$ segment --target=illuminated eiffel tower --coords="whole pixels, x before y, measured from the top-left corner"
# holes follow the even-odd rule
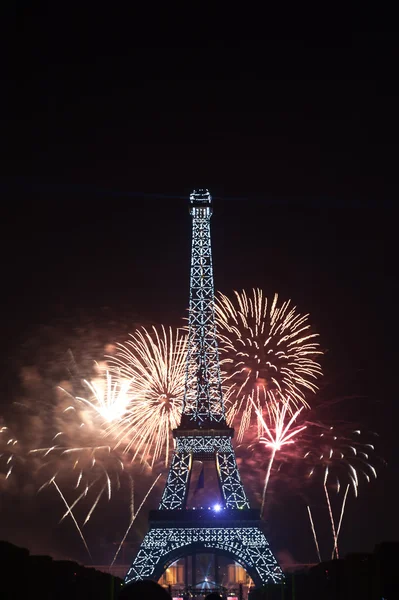
[[[210,227],[210,220],[212,213],[212,199],[208,190],[195,190],[190,196],[190,213],[192,217],[192,242],[188,346],[185,390],[181,425],[173,431],[175,448],[167,480],[158,510],[150,512],[150,527],[126,576],[125,583],[148,578],[158,580],[169,565],[180,558],[200,553],[210,553],[227,556],[243,566],[256,585],[281,582],[283,575],[262,530],[258,511],[251,509],[241,481],[232,444],[234,430],[227,425],[223,400],[214,311],[214,290]],[[213,509],[188,509],[187,504],[193,460],[211,461],[215,463],[222,501]]]

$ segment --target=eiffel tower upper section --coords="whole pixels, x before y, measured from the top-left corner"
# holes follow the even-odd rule
[[[229,430],[226,422],[222,390],[215,322],[213,270],[211,244],[210,221],[212,214],[212,198],[208,190],[204,189],[194,190],[190,197],[190,213],[192,217],[192,243],[190,289],[188,351],[184,401],[181,424],[177,431],[193,429],[219,429]]]

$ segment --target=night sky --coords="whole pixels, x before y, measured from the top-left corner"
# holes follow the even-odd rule
[[[301,312],[308,312],[325,350],[323,392],[328,397],[352,397],[334,406],[336,418],[350,420],[379,433],[377,452],[388,461],[375,482],[363,487],[359,499],[350,502],[341,544],[343,552],[371,550],[376,542],[399,539],[397,511],[398,474],[397,421],[399,417],[397,391],[397,221],[394,203],[398,193],[398,141],[397,34],[386,30],[372,31],[349,22],[347,31],[324,25],[316,35],[300,27],[282,32],[270,27],[253,35],[190,20],[184,26],[169,15],[128,15],[121,11],[69,14],[30,9],[22,11],[23,42],[15,57],[10,51],[10,72],[2,74],[8,108],[1,115],[5,151],[0,182],[3,197],[1,235],[2,266],[1,373],[3,410],[12,403],[26,340],[61,319],[73,324],[83,314],[91,316],[93,328],[103,326],[98,316],[108,311],[125,321],[179,325],[188,305],[190,230],[187,196],[194,187],[208,187],[214,198],[212,229],[216,288],[224,292],[255,287],[293,299]],[[288,499],[274,515],[270,536],[275,549],[288,551],[298,562],[313,560],[311,540],[304,549],[302,538],[309,535],[305,516],[300,524],[294,501]],[[80,550],[50,546],[59,533],[52,533],[42,548],[81,559]],[[36,549],[39,540],[8,529],[4,535]],[[12,84],[18,67],[18,89]]]

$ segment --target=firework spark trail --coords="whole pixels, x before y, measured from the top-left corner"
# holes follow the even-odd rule
[[[150,461],[151,467],[164,452],[165,465],[167,465],[170,451],[170,438],[171,430],[177,427],[180,422],[184,392],[187,345],[187,335],[180,330],[167,329],[163,326],[158,329],[154,327],[149,331],[143,327],[135,332],[125,344],[118,344],[116,356],[108,357],[111,369],[115,369],[131,382],[132,399],[127,416],[110,429],[117,439],[117,446],[121,445],[127,451],[134,449],[133,461],[139,456],[143,462],[148,454],[153,455]]]
[[[61,518],[59,522],[60,523],[70,514],[72,510],[78,503],[82,498],[86,496],[88,491],[97,481],[96,479],[94,482],[93,482],[89,485],[83,491],[75,500]]]
[[[272,467],[276,453],[276,449],[277,448],[273,447],[272,453],[269,461],[265,477],[264,485],[262,495],[262,500],[260,514],[262,518],[264,510],[265,504],[266,494],[269,481]]]
[[[58,472],[56,472],[50,479],[41,485],[38,489],[36,493],[39,494],[42,490],[51,485],[54,481],[58,474]]]
[[[134,482],[133,478],[129,476],[130,484],[130,514],[132,520],[134,516]]]
[[[327,487],[328,468],[327,466],[324,482],[324,488],[328,509],[331,525],[334,543],[333,555],[335,554],[336,558],[339,559],[338,544],[338,540],[334,521],[332,509],[329,495]]]
[[[83,524],[83,526],[88,522],[98,503],[106,487],[105,484],[100,491],[93,504],[87,515],[85,520]]]
[[[112,489],[111,484],[111,480],[107,471],[106,471],[103,466],[102,468],[105,474],[107,483],[108,496],[108,500],[111,500],[111,493]]]
[[[315,339],[319,335],[310,332],[309,315],[300,315],[289,300],[280,304],[276,293],[271,304],[260,289],[253,289],[252,294],[245,291],[236,292],[233,300],[219,292],[215,306],[220,350],[222,358],[221,363],[225,380],[234,391],[234,399],[228,409],[228,415],[230,422],[244,409],[246,423],[250,421],[252,408],[250,403],[256,393],[263,405],[272,400],[271,393],[276,392],[289,396],[294,409],[301,404],[308,407],[305,393],[317,391],[316,379],[322,374],[321,367],[316,360],[317,356],[322,354]],[[241,425],[237,438],[242,441],[245,430],[249,425]]]
[[[24,460],[22,450],[19,443],[18,439],[11,437],[6,441],[0,437],[0,457],[7,470],[5,477],[5,480],[9,479],[16,465]],[[2,426],[0,429],[0,436],[3,434],[7,437],[10,435],[10,429],[6,426]]]
[[[151,486],[140,505],[137,511],[133,516],[124,536],[122,539],[120,544],[117,550],[110,566],[114,566],[113,565],[123,545],[130,530],[142,507],[146,501],[149,495],[162,475],[162,473],[161,472]]]
[[[71,517],[78,531],[86,549],[89,555],[92,562],[93,562],[93,559],[85,539],[81,530],[73,514],[73,513],[66,500],[60,489],[54,479],[53,478],[52,482],[66,506]]]
[[[348,483],[347,485],[342,505],[341,510],[340,517],[337,529],[336,537],[337,539],[337,544],[341,528],[344,513],[345,509],[346,501],[350,486]],[[332,555],[332,559],[334,556],[334,550],[336,549],[333,549]]]
[[[269,417],[272,424],[271,430],[268,426],[261,412],[251,399],[259,421],[262,425],[266,437],[262,436],[260,439],[261,443],[272,449],[272,453],[268,465],[266,473],[262,497],[261,516],[264,510],[266,494],[272,467],[275,457],[277,451],[280,451],[283,446],[295,443],[293,438],[306,428],[306,425],[291,428],[293,424],[303,409],[303,406],[291,415],[286,424],[286,416],[289,409],[289,402],[285,399],[278,400],[272,393],[272,404],[268,408]]]
[[[310,508],[311,507],[307,506],[308,513],[312,531],[318,557],[319,563],[323,562],[321,560],[321,556],[318,542],[315,529],[313,520]]]

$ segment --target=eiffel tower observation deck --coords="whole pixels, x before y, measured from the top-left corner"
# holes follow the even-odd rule
[[[199,189],[190,194],[190,214],[192,218],[192,242],[190,283],[189,324],[185,387],[181,423],[173,432],[175,447],[167,479],[158,510],[151,512],[149,529],[125,578],[125,583],[147,578],[158,580],[169,565],[178,559],[198,553],[211,553],[228,557],[240,564],[247,572],[256,586],[281,582],[283,574],[270,548],[263,530],[258,511],[251,509],[241,480],[232,443],[234,430],[227,425],[223,399],[215,320],[213,266],[212,262],[210,220],[212,215],[212,197],[207,189]],[[213,509],[188,508],[187,503],[194,460],[215,464],[220,500]]]

